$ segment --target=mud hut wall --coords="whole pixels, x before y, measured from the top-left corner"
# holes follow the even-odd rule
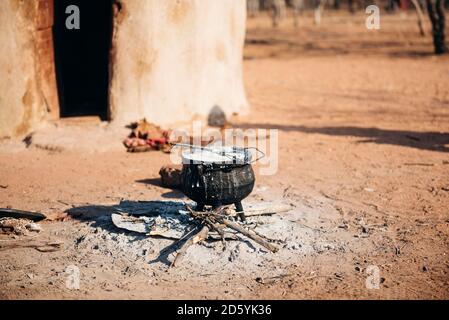
[[[214,105],[218,105],[228,113],[237,112],[244,113],[248,106],[244,90],[242,76],[242,62],[246,17],[246,0],[222,0],[218,1],[200,0],[123,0],[115,3],[113,42],[111,56],[110,118],[116,122],[123,123],[145,117],[150,121],[160,124],[167,124],[186,120],[195,115],[206,115]]]
[[[0,70],[1,74],[0,87],[0,137],[17,136],[23,135],[31,131],[45,119],[58,116],[59,107],[56,86],[56,78],[54,68],[52,35],[51,30],[53,23],[53,8],[51,0],[26,1],[16,0],[0,1]]]
[[[168,124],[179,121],[186,121],[195,114],[206,115],[214,105],[218,105],[228,113],[235,112],[244,113],[248,107],[243,85],[242,72],[242,62],[246,17],[246,0],[223,0],[217,1],[195,0],[116,0],[114,4],[115,11],[113,41],[111,52],[111,73],[109,110],[111,119],[118,123],[124,123],[144,117],[158,124]],[[0,0],[0,70],[1,74],[0,89],[0,137],[25,135],[49,119],[59,118],[59,109],[51,30],[53,23],[53,0],[26,1],[22,0]]]

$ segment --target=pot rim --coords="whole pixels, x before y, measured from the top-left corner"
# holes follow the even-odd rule
[[[200,149],[192,149],[182,152],[182,164],[205,164],[228,165],[241,165],[250,164],[252,159],[252,154],[245,148],[225,146],[213,146],[208,148]]]

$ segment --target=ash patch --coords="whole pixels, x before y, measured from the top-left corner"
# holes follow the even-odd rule
[[[289,266],[299,255],[321,252],[328,250],[325,241],[320,241],[320,231],[306,228],[297,217],[303,215],[297,208],[286,214],[276,214],[269,216],[254,216],[248,218],[247,227],[270,239],[278,245],[280,250],[276,253],[272,253],[245,237],[240,235],[237,240],[228,240],[224,242],[220,240],[209,240],[189,247],[180,267],[195,274],[224,272],[233,272],[237,269],[242,273],[259,272],[264,269],[283,270]],[[116,208],[112,208],[109,212],[103,208],[102,215],[89,222],[79,224],[80,235],[73,239],[73,249],[76,251],[108,257],[113,261],[122,260],[127,263],[132,262],[134,267],[142,269],[168,269],[181,245],[182,241],[164,238],[159,236],[151,236],[119,229],[114,226],[110,214]],[[332,250],[337,246],[331,242]],[[173,208],[179,209],[181,207],[175,206]]]

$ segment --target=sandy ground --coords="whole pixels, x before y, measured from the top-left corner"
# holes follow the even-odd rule
[[[44,145],[33,142],[27,149],[21,141],[2,141],[0,145],[0,206],[43,212],[51,218],[64,217],[66,209],[78,212],[61,221],[44,221],[41,234],[15,239],[3,236],[0,241],[0,299],[115,298],[185,298],[266,298],[283,299],[304,298],[449,299],[449,103],[449,57],[433,57],[430,36],[423,38],[419,36],[414,16],[384,16],[380,31],[365,30],[362,16],[336,15],[328,11],[321,26],[314,26],[309,15],[302,17],[299,29],[294,29],[290,20],[284,21],[279,29],[273,30],[265,17],[249,20],[244,66],[246,88],[252,108],[251,115],[237,117],[233,125],[244,128],[270,128],[279,130],[279,166],[275,175],[258,175],[256,189],[245,203],[278,201],[292,205],[292,211],[270,217],[252,218],[250,222],[259,224],[256,230],[270,237],[283,240],[280,251],[273,254],[250,242],[229,242],[224,251],[221,242],[193,246],[180,267],[168,270],[167,265],[173,258],[173,241],[128,233],[115,228],[110,221],[111,208],[121,200],[186,200],[179,192],[159,187],[158,169],[169,161],[168,155],[159,152],[127,154],[119,142],[106,139],[102,147],[78,149],[74,146],[92,143],[85,123],[65,130],[77,132],[78,143],[70,142],[71,148],[53,148],[47,134]],[[4,249],[10,244],[44,240],[64,242],[63,250],[43,253],[31,248]],[[80,289],[72,291],[66,287],[68,265],[80,269]],[[366,281],[373,275],[379,278],[379,289],[367,288]],[[120,136],[115,132],[107,137]]]

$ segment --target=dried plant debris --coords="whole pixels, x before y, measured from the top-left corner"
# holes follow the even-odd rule
[[[129,126],[132,130],[131,134],[126,138],[123,142],[125,146],[129,152],[144,152],[154,150],[160,150],[164,152],[170,152],[171,146],[169,140],[170,131],[161,129],[160,127],[148,122],[146,119],[143,119],[138,122],[133,123]]]
[[[30,220],[26,219],[19,219],[11,218],[5,217],[7,218],[0,218],[0,229],[2,233],[11,234],[22,235],[26,235],[30,232],[39,232],[43,229],[39,225]]]

